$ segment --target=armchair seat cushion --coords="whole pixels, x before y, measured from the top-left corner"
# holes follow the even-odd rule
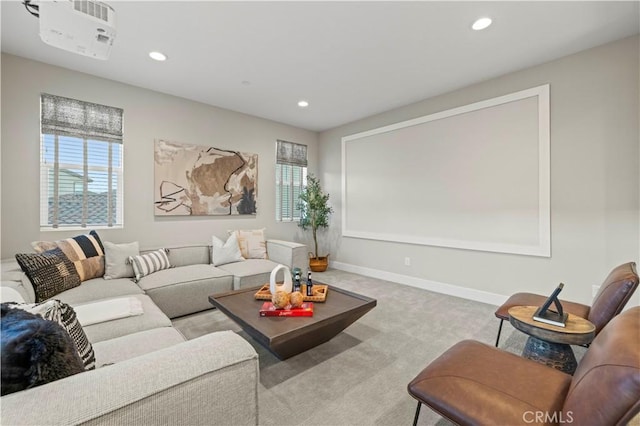
[[[548,296],[546,296],[530,293],[526,293],[516,293],[509,297],[506,302],[501,305],[495,312],[495,316],[500,319],[507,320],[509,319],[508,311],[511,307],[518,306],[540,306],[547,300]],[[585,319],[589,317],[590,306],[570,301],[560,300],[564,311]]]
[[[466,340],[456,344],[431,363],[408,384],[408,392],[416,399],[457,424],[498,424],[524,424],[533,419],[536,412],[560,413],[571,384],[572,376],[548,367],[476,341]],[[522,418],[530,413],[530,419]]]

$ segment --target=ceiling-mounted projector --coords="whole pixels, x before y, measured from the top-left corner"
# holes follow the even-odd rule
[[[38,2],[39,26],[39,33],[42,41],[50,45],[72,52],[98,59],[108,59],[116,34],[115,24],[116,18],[114,8],[102,2],[86,0],[42,0]]]

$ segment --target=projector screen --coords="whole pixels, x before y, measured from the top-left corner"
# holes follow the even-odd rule
[[[342,137],[342,236],[447,247],[550,257],[550,163],[549,84],[348,136]]]

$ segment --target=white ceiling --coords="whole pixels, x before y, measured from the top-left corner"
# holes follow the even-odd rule
[[[316,131],[320,131],[472,84],[638,33],[640,29],[639,2],[591,1],[518,2],[398,1],[343,2],[333,1],[315,2],[107,1],[117,12],[117,35],[109,60],[102,61],[67,52],[44,44],[38,37],[38,20],[27,12],[20,1],[5,1],[1,3],[2,51],[51,64]],[[486,30],[478,32],[470,30],[471,23],[480,16],[491,16],[494,24]],[[164,63],[154,62],[147,55],[150,50],[161,50],[170,58]],[[299,99],[307,99],[311,106],[302,110],[296,105]]]

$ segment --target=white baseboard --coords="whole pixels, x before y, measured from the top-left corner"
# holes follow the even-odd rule
[[[330,261],[330,267],[341,270],[375,278],[393,282],[453,296],[498,306],[503,304],[507,300],[508,296],[453,285],[400,274],[334,261]]]

